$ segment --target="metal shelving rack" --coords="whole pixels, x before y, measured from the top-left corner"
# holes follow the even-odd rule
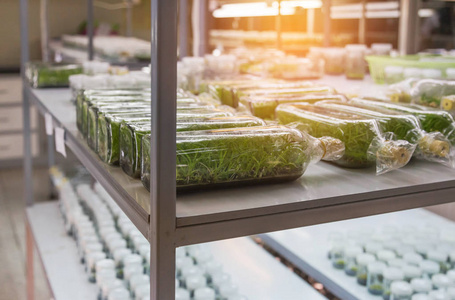
[[[130,179],[117,168],[108,167],[100,161],[78,134],[75,123],[75,113],[69,102],[70,93],[68,89],[51,89],[37,90],[31,89],[25,80],[23,93],[25,154],[24,163],[26,205],[33,205],[32,174],[32,159],[30,151],[30,136],[29,107],[31,103],[37,105],[40,112],[50,114],[55,125],[64,129],[66,134],[65,143],[88,170],[103,186],[149,241],[151,245],[150,273],[151,283],[151,299],[158,300],[174,299],[175,269],[175,249],[180,246],[268,232],[334,221],[450,202],[455,201],[455,172],[445,167],[422,162],[414,162],[408,167],[377,178],[371,170],[348,170],[324,163],[311,167],[303,177],[295,182],[268,186],[259,186],[207,191],[176,196],[175,172],[176,158],[176,102],[177,18],[178,0],[152,0],[151,60],[152,98],[151,110],[152,114],[151,193],[147,193],[139,181]],[[22,69],[28,60],[27,0],[21,0]]]

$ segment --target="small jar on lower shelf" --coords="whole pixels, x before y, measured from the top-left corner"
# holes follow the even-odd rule
[[[413,290],[410,284],[406,282],[402,281],[396,281],[391,284],[391,293],[390,300],[411,300],[412,298]]]
[[[376,261],[375,255],[364,253],[357,255],[356,259],[358,267],[356,276],[357,278],[357,282],[359,285],[366,286],[367,282],[368,271],[367,268],[368,264],[369,264]]]
[[[377,295],[382,295],[383,293],[383,273],[386,268],[386,267],[385,263],[381,262],[373,262],[369,264],[368,263],[367,269],[368,273],[367,280],[367,285],[368,291],[370,294]]]

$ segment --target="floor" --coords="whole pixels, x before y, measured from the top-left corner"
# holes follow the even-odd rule
[[[23,178],[21,169],[10,169],[0,170],[0,273],[0,300],[21,300],[26,299],[26,287],[25,240],[23,187]],[[35,300],[52,299],[43,271],[39,262],[39,258],[35,255]],[[47,169],[40,168],[35,170],[34,176],[35,180],[35,194],[36,202],[47,198],[48,192]]]

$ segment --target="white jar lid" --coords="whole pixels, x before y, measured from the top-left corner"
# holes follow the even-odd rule
[[[150,250],[150,245],[147,245],[143,244],[143,246],[142,244],[138,250],[139,254],[145,259],[150,256],[151,248]]]
[[[186,290],[181,288],[177,288],[175,291],[175,300],[190,300],[190,295],[189,291]]]
[[[190,257],[186,256],[184,257],[180,257],[176,258],[176,269],[180,270],[184,268],[187,268],[194,265],[194,261]]]
[[[441,78],[442,76],[442,71],[437,69],[423,69],[422,71],[423,77],[428,78]]]
[[[104,252],[98,251],[100,252],[92,252],[88,254],[87,258],[87,262],[90,269],[95,267],[96,262],[97,262],[106,258],[106,254]]]
[[[403,280],[404,278],[404,272],[401,270],[397,268],[391,267],[384,269],[383,274],[384,278],[392,281],[396,281]]]
[[[435,300],[451,300],[447,293],[443,290],[434,290],[429,292],[430,299]]]
[[[433,285],[437,287],[438,288],[445,288],[451,285],[452,284],[452,280],[447,276],[443,274],[436,274],[432,276],[432,279]]]
[[[386,267],[385,263],[377,261],[378,262],[372,262],[367,265],[367,269],[369,273],[378,274],[383,274],[383,272]]]
[[[136,287],[140,285],[144,285],[145,284],[150,283],[150,279],[148,275],[142,274],[136,274],[130,277],[129,283],[131,290],[135,290]]]
[[[421,294],[414,294],[411,299],[412,300],[431,300],[431,299],[428,295],[424,293],[419,293]]]
[[[205,250],[201,251],[199,251],[195,253],[193,257],[197,262],[199,264],[204,264],[204,263],[209,261],[213,259],[213,255],[209,252]]]
[[[399,258],[395,258],[393,259],[392,259],[388,261],[388,265],[391,267],[397,267],[401,268],[406,266],[407,265],[405,261]]]
[[[432,290],[432,283],[430,280],[421,278],[416,278],[411,280],[411,285],[414,291],[417,292],[428,292]]]
[[[150,295],[150,283],[148,283],[146,284],[140,285],[136,287],[134,291],[135,297],[137,299],[143,299],[141,298],[147,295]]]
[[[107,299],[109,292],[115,289],[122,288],[124,288],[125,287],[123,281],[119,279],[116,278],[105,282],[102,287],[102,291],[103,297],[106,297]]]
[[[128,290],[124,288],[116,288],[109,292],[108,299],[109,300],[129,300],[130,298],[130,294]]]
[[[436,250],[431,250],[427,252],[427,259],[430,260],[438,262],[446,262],[448,258],[448,256],[446,253]]]
[[[401,245],[400,247],[396,249],[397,254],[400,256],[404,256],[406,253],[415,252],[414,248],[412,246],[406,245]]]
[[[370,242],[365,245],[365,249],[367,253],[376,254],[376,253],[384,248],[382,244],[377,242]]]
[[[117,274],[116,273],[115,269],[102,269],[104,270],[97,271],[95,276],[96,282],[99,287],[102,287],[105,282],[108,281],[115,279]]]
[[[132,266],[128,266],[123,269],[124,277],[128,282],[131,278],[133,276],[137,274],[143,274],[144,269],[142,266],[134,265],[130,265]]]
[[[377,256],[379,260],[386,261],[386,262],[392,259],[396,258],[396,256],[394,252],[389,250],[381,250],[377,252]]]
[[[396,281],[391,284],[391,293],[392,295],[403,296],[411,296],[413,291],[413,290],[410,284],[404,281]]]
[[[205,277],[202,275],[193,275],[186,277],[185,281],[186,285],[186,288],[190,290],[193,290],[204,287],[207,285],[207,281]]]
[[[119,238],[115,239],[108,241],[107,245],[110,251],[112,252],[116,250],[117,249],[125,249],[127,246],[127,241],[122,238]]]
[[[182,270],[182,275],[184,278],[195,275],[203,275],[204,273],[202,269],[200,267],[196,266],[190,266],[192,267],[184,268]]]
[[[404,71],[404,76],[407,78],[420,77],[421,75],[421,70],[418,68],[405,68]]]
[[[437,263],[433,261],[429,260],[422,260],[419,265],[420,267],[424,273],[434,274],[438,273],[440,269],[440,265]]]
[[[419,265],[420,262],[423,261],[423,257],[420,255],[414,252],[410,252],[403,255],[403,260],[410,264],[417,265]]]
[[[104,269],[115,269],[115,264],[114,260],[110,259],[103,259],[97,262],[96,263],[96,271],[98,272]]]
[[[101,252],[103,248],[102,244],[98,242],[90,242],[92,243],[87,243],[84,248],[84,250],[86,253],[97,252]]]
[[[213,289],[205,287],[206,288],[202,288],[195,290],[194,295],[194,300],[215,300],[215,292]]]
[[[363,251],[361,247],[357,246],[350,246],[345,248],[345,253],[346,257],[350,258],[354,258],[358,256],[358,255],[363,253]]]
[[[374,255],[366,253],[362,253],[362,254],[357,255],[356,260],[359,265],[366,266],[370,263],[371,263],[377,260],[376,259]]]
[[[176,258],[181,257],[185,257],[186,255],[186,250],[184,248],[180,247],[178,248],[176,248]]]
[[[137,254],[129,254],[131,255],[126,255],[123,259],[123,263],[125,267],[132,265],[142,265],[143,260],[141,256]]]
[[[422,275],[422,271],[419,267],[411,265],[408,265],[403,267],[404,276],[407,278],[417,278],[421,276]]]
[[[416,251],[420,254],[425,254],[429,251],[434,249],[433,245],[428,243],[423,243],[415,246]]]

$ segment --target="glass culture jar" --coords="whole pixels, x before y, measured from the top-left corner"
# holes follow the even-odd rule
[[[410,284],[404,281],[396,281],[391,284],[391,294],[390,299],[393,300],[411,300],[412,296],[413,290]]]
[[[355,246],[350,246],[352,247],[347,247],[345,250],[345,268],[344,268],[346,275],[351,276],[356,276],[358,268],[358,264],[357,263],[356,258],[358,255],[363,253],[363,251],[361,247]]]
[[[380,251],[384,249],[384,247],[381,243],[377,242],[367,242],[369,243],[365,244],[365,252],[368,253],[375,255]]]
[[[448,256],[446,253],[436,250],[429,250],[427,254],[427,259],[431,261],[433,261],[439,264],[440,268],[440,272],[445,274],[450,268],[450,266],[448,263]]]
[[[367,284],[368,292],[374,295],[382,295],[383,293],[383,271],[384,271],[386,267],[385,263],[381,262],[373,262],[369,264],[368,263],[367,269],[368,273],[367,278]]]
[[[446,274],[454,284],[455,286],[455,269],[453,270],[449,270]]]
[[[365,57],[366,49],[365,45],[346,45],[346,59],[345,74],[348,79],[357,79],[361,80],[365,77],[366,65]]]
[[[454,251],[449,254],[451,267],[454,269],[455,269],[455,251]]]
[[[388,263],[391,260],[396,258],[396,254],[392,251],[388,250],[381,250],[377,252],[377,256],[378,260],[384,262],[384,263]]]
[[[383,270],[383,293],[382,295],[384,300],[388,300],[390,299],[391,291],[391,284],[396,281],[403,281],[404,277],[404,272],[401,270],[397,268],[390,267]]]
[[[402,268],[402,269],[404,273],[404,280],[410,282],[415,278],[420,278],[422,275],[422,271],[419,267],[411,265],[408,265]]]
[[[357,273],[356,275],[357,279],[357,283],[363,286],[366,286],[367,282],[367,277],[368,273],[367,268],[368,264],[369,264],[376,261],[375,255],[363,253],[358,255],[357,255],[356,259],[358,267]]]
[[[423,278],[431,279],[431,277],[435,274],[439,273],[440,269],[440,265],[437,263],[433,261],[429,260],[423,260],[419,265],[421,269],[423,274]]]
[[[345,60],[346,50],[342,48],[326,48],[328,49],[324,49],[325,67],[325,71],[327,74],[334,75],[339,75],[344,73],[345,69]]]
[[[109,292],[108,299],[109,300],[130,300],[130,293],[124,288],[118,288]]]
[[[215,292],[213,289],[205,287],[206,288],[202,288],[195,290],[193,299],[196,300],[215,300]]]
[[[202,288],[207,286],[207,282],[206,278],[202,275],[192,275],[185,278],[185,285],[186,289],[190,291],[190,295],[191,294],[197,289]]]
[[[431,291],[432,289],[432,284],[431,280],[422,278],[414,278],[416,279],[412,279],[410,284],[415,293],[427,293]]]
[[[339,269],[344,269],[345,265],[345,261],[344,248],[345,247],[344,243],[337,243],[333,245],[332,245],[331,249],[330,254],[332,265],[334,268]]]

